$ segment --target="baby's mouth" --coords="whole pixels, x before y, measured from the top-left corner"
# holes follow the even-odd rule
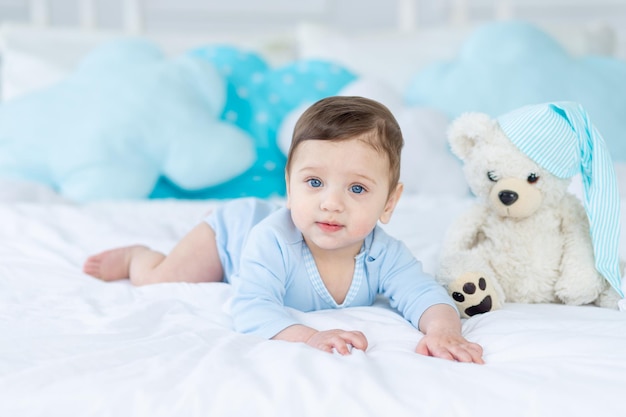
[[[318,227],[324,231],[329,232],[334,232],[339,230],[344,227],[343,226],[339,224],[335,223],[321,222],[317,222]]]

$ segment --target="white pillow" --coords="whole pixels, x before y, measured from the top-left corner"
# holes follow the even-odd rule
[[[339,64],[362,76],[380,78],[399,92],[404,92],[412,77],[422,68],[434,62],[454,58],[465,40],[475,27],[441,27],[427,28],[411,33],[390,32],[353,35],[336,31],[322,25],[305,23],[298,26],[296,34],[299,58],[329,60]],[[576,56],[590,53],[610,55],[615,52],[615,35],[613,29],[605,25],[580,25],[574,26],[556,25],[543,28]]]
[[[449,28],[428,30],[405,34],[396,32],[350,35],[336,31],[320,25],[302,24],[297,28],[296,37],[299,58],[329,60],[341,65],[361,76],[377,78],[387,83],[398,92],[402,92],[417,70],[435,61],[453,58],[462,42],[470,31],[466,29],[453,30]]]
[[[0,55],[1,59],[0,78],[1,99],[4,101],[58,82],[70,73],[86,54],[102,43],[117,38],[130,36],[119,31],[107,30],[92,30],[55,27],[51,28],[37,27],[15,24],[6,24],[0,27]],[[293,60],[295,56],[295,42],[293,35],[277,33],[263,35],[230,33],[209,35],[145,35],[145,37],[157,43],[167,55],[176,55],[193,48],[216,43],[229,44],[256,51],[271,65],[278,65]]]
[[[14,203],[18,202],[41,203],[65,203],[69,202],[51,188],[43,184],[19,179],[4,178],[0,178],[0,203]]]

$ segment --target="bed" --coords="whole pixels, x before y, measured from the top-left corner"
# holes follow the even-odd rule
[[[116,131],[80,130],[80,139],[89,138],[83,152],[67,153],[77,142],[62,142],[72,135],[62,112],[44,119],[32,110],[66,96],[76,67],[95,46],[120,35],[103,30],[3,25],[3,100],[0,111],[0,229],[0,415],[5,416],[515,416],[622,416],[625,412],[622,398],[626,381],[626,314],[620,311],[587,306],[507,304],[500,310],[463,320],[463,335],[483,346],[486,365],[464,364],[418,355],[413,351],[421,335],[380,297],[373,306],[307,313],[291,312],[305,324],[321,329],[359,329],[367,335],[370,348],[344,356],[319,351],[302,344],[270,341],[234,332],[229,311],[231,288],[226,284],[162,284],[135,288],[125,281],[105,283],[83,274],[80,267],[88,255],[114,246],[141,243],[166,252],[208,212],[229,199],[245,194],[284,202],[281,178],[288,133],[302,107],[317,96],[307,89],[261,131],[258,124],[230,119],[223,102],[234,104],[230,83],[220,97],[211,99],[210,126],[235,141],[214,163],[230,163],[228,170],[202,172],[202,181],[176,164],[181,159],[155,166],[136,156],[154,142],[111,141]],[[441,47],[420,49],[411,59],[416,71],[434,61],[452,58],[474,30],[466,25],[424,31],[405,18],[393,36],[351,35],[315,24],[300,25],[295,32],[239,37],[213,35],[202,41],[256,48],[270,64],[265,93],[277,86],[270,81],[296,74],[305,59],[328,59],[334,66],[308,67],[337,93],[370,95],[388,104],[397,115],[407,139],[402,177],[407,189],[385,230],[406,242],[428,272],[435,273],[443,237],[450,224],[473,202],[458,163],[446,149],[445,128],[457,110],[431,97],[398,96],[413,81],[405,65],[395,77],[388,66],[368,65],[360,48],[384,50],[417,39],[441,42]],[[623,62],[605,30],[565,31],[564,26],[546,26],[548,32],[568,53],[581,59],[593,53],[595,65],[610,65],[621,76]],[[171,55],[194,46],[197,59],[199,36],[158,39]],[[97,174],[89,148],[115,142],[106,152],[116,164]],[[622,187],[626,184],[621,136],[610,142]],[[299,12],[317,18],[331,2],[312,2]],[[134,129],[141,118],[133,112],[132,125],[125,119],[90,119]],[[124,32],[140,32],[137,10],[131,7]],[[49,128],[41,143],[29,142],[39,123]],[[475,102],[492,112],[515,102]],[[36,161],[23,156],[38,145],[46,157]],[[93,23],[88,2],[81,2],[85,26]],[[161,92],[179,100],[173,89],[189,87],[176,82]],[[55,156],[47,142],[66,145],[65,152]],[[601,121],[608,131],[621,129],[613,119]],[[404,13],[422,2],[398,2]],[[142,44],[132,44],[133,51],[153,51]],[[610,104],[622,110],[625,94]],[[9,117],[25,117],[8,129]],[[215,120],[232,123],[230,127],[216,127]],[[179,156],[188,161],[198,148]],[[52,54],[52,43],[67,54]],[[20,126],[31,120],[27,137]],[[408,66],[409,56],[393,55]],[[135,157],[125,162],[130,145]],[[291,78],[311,85],[311,78]],[[119,100],[104,108],[112,113]],[[583,96],[593,107],[596,97]],[[33,15],[44,22],[42,9]],[[622,205],[626,204],[626,191],[621,190]],[[82,162],[70,167],[68,158]],[[28,150],[14,144],[28,142]]]
[[[0,238],[1,332],[0,411],[7,416],[56,416],[79,415],[102,416],[246,416],[320,416],[349,415],[398,416],[431,415],[436,416],[623,415],[621,401],[626,371],[626,317],[623,312],[593,307],[507,304],[504,309],[466,320],[463,325],[464,336],[484,346],[486,365],[461,364],[417,355],[413,350],[421,335],[380,299],[375,306],[309,313],[292,312],[305,323],[321,329],[341,328],[358,329],[366,334],[370,343],[366,354],[356,350],[349,356],[328,354],[300,344],[270,341],[235,333],[227,310],[231,290],[228,284],[165,284],[134,288],[126,282],[103,283],[81,273],[80,265],[88,254],[112,246],[142,242],[166,251],[218,201],[101,202],[84,204],[26,202],[2,205]],[[388,230],[405,240],[430,272],[435,268],[439,239],[449,221],[471,202],[468,198],[404,196]]]

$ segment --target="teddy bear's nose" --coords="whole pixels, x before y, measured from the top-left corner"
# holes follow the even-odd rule
[[[508,190],[503,190],[498,193],[499,200],[504,204],[504,205],[509,206],[516,202],[519,196],[516,192]]]

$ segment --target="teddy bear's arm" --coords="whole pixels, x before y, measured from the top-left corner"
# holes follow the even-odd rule
[[[444,252],[464,252],[472,249],[478,246],[485,238],[483,228],[485,224],[487,216],[487,210],[479,204],[473,206],[454,221],[447,231],[444,247]]]
[[[582,205],[574,195],[567,195],[565,199],[571,199],[568,203],[561,204],[561,232],[563,236],[563,249],[560,278],[555,285],[555,291],[560,300],[567,304],[580,305],[593,302],[603,290],[606,284],[604,279],[596,270],[587,217]]]
[[[455,302],[462,317],[467,317],[501,308],[505,300],[505,295],[486,259],[479,255],[481,243],[486,239],[483,228],[486,221],[486,209],[478,204],[460,216],[449,228],[442,250],[439,268],[436,277],[439,282],[446,287]]]

